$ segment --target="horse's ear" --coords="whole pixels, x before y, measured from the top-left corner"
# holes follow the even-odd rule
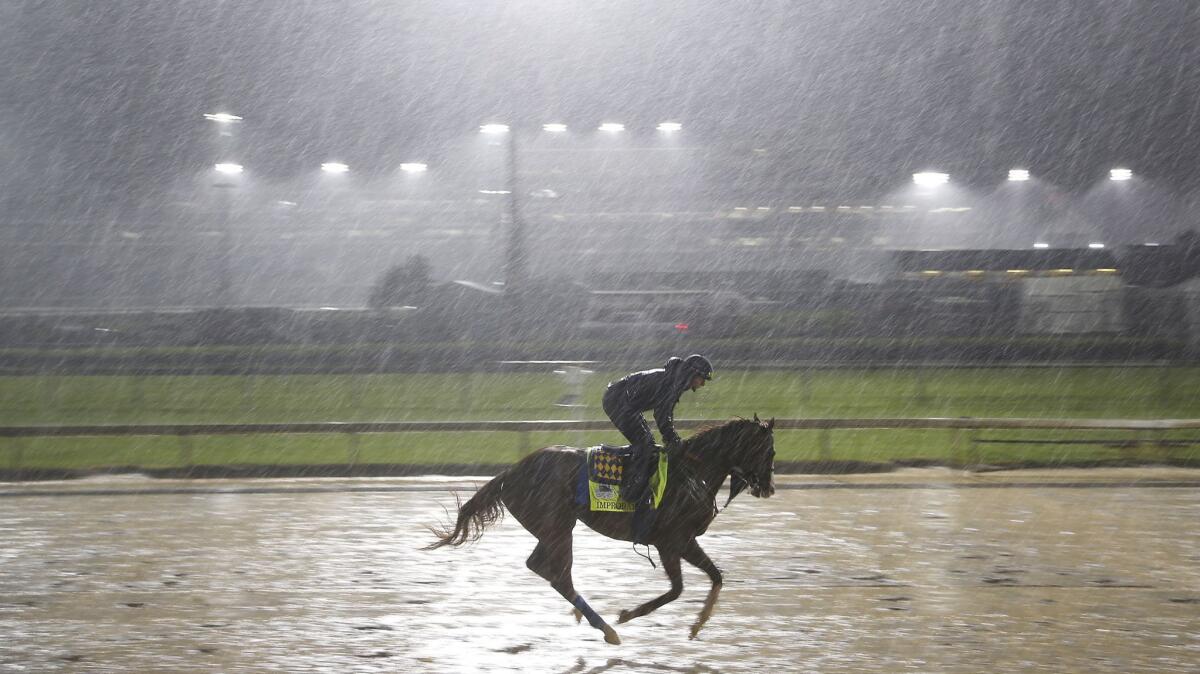
[[[775,423],[775,419],[773,416],[767,423],[767,429],[769,430],[773,429]]]
[[[761,422],[757,414],[758,413],[755,413],[753,419],[755,423],[761,423]]]

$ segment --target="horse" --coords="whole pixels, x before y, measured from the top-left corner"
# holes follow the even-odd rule
[[[668,449],[668,477],[662,501],[644,542],[656,548],[671,587],[667,592],[630,610],[620,611],[617,625],[650,613],[679,597],[683,589],[681,559],[707,573],[712,584],[699,616],[691,626],[689,637],[694,639],[711,616],[723,582],[721,572],[696,541],[718,514],[716,495],[728,476],[732,477],[727,505],[747,486],[754,497],[767,498],[774,494],[774,419],[761,422],[756,414],[752,420],[738,418],[703,430]],[[577,520],[604,536],[618,540],[633,541],[632,513],[590,511],[588,504],[576,505],[578,472],[585,469],[585,449],[553,445],[536,450],[486,483],[467,501],[459,506],[454,528],[429,529],[439,539],[424,548],[430,550],[479,540],[487,527],[501,518],[505,508],[539,541],[525,564],[575,607],[576,622],[585,616],[591,626],[602,632],[607,643],[620,644],[618,633],[603,620],[574,589],[572,579],[572,531]]]

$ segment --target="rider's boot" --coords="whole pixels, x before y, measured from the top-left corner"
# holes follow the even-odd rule
[[[643,498],[648,487],[651,472],[650,468],[651,464],[650,457],[656,456],[653,446],[636,451],[626,462],[621,484],[621,498],[630,503],[637,503]]]
[[[642,498],[638,500],[634,513],[632,525],[632,536],[634,544],[643,545],[648,545],[648,538],[657,516],[657,510],[652,505],[652,495],[644,494]]]
[[[645,489],[646,483],[642,476],[641,467],[636,459],[627,462],[625,466],[620,485],[620,495],[623,500],[633,503],[640,497],[641,493]]]
[[[654,497],[651,487],[651,479],[656,467],[658,456],[657,451],[648,451],[639,457],[637,469],[639,479],[637,484],[638,490],[631,494],[631,501],[637,504],[634,514],[632,526],[633,539],[635,544],[647,544],[648,537],[657,516],[657,510],[654,506]]]

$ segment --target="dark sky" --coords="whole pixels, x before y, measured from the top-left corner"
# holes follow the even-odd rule
[[[0,187],[11,205],[68,203],[86,190],[144,200],[212,162],[212,127],[200,115],[223,108],[247,118],[239,129],[242,161],[262,175],[290,178],[335,154],[364,171],[385,172],[418,153],[433,160],[490,118],[536,124],[555,118],[588,129],[606,118],[645,128],[667,118],[681,120],[700,145],[771,147],[780,182],[795,192],[830,181],[854,193],[883,192],[914,170],[936,165],[968,183],[992,184],[1018,164],[1069,190],[1084,190],[1119,163],[1176,192],[1200,188],[1195,163],[1200,151],[1200,5],[1190,0],[1074,1],[853,0],[749,2],[569,2],[565,0],[312,1],[300,0],[8,0],[0,5]]]

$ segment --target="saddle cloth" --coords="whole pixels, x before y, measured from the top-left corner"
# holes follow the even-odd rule
[[[583,468],[580,472],[580,477],[576,500],[579,505],[588,505],[591,511],[604,512],[634,512],[636,505],[621,498],[620,492],[623,473],[632,454],[628,446],[620,447],[605,445],[587,448]],[[668,462],[666,452],[659,450],[657,469],[651,476],[649,487],[653,496],[653,507],[657,509],[661,503],[667,480]]]

